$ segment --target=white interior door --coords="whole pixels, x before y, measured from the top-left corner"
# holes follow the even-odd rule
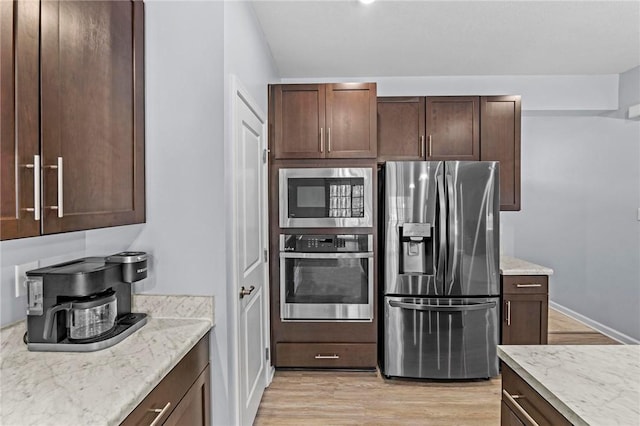
[[[265,234],[267,218],[266,208],[263,202],[266,188],[263,158],[263,150],[266,146],[265,139],[266,135],[264,122],[251,106],[251,102],[238,89],[234,90],[235,102],[234,120],[235,134],[234,142],[235,224],[236,294],[239,299],[238,311],[238,355],[239,421],[241,425],[251,425],[256,415],[261,398],[266,385],[266,353],[267,344],[266,325],[266,306],[267,292],[266,277]]]

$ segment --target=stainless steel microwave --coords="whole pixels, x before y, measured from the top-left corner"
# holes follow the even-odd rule
[[[281,228],[306,228],[321,227],[326,228],[339,227],[373,227],[372,178],[372,168],[284,168],[279,170],[279,223]]]

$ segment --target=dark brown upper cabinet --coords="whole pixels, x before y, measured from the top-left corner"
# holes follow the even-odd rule
[[[426,160],[444,160],[476,161],[480,159],[479,122],[479,97],[473,96],[468,97],[457,96],[445,97],[426,97]]]
[[[378,149],[378,161],[423,160],[425,155],[425,97],[379,97],[377,101],[377,117],[378,127],[377,131]]]
[[[480,101],[481,141],[481,152],[480,159],[484,161],[500,161],[500,210],[520,211],[520,150],[521,96],[481,96]]]
[[[19,1],[2,3],[2,239],[6,239],[145,222],[144,142],[144,52],[143,47],[144,13],[142,1],[50,1],[44,2]],[[16,155],[19,157],[17,179],[5,179],[5,171],[10,169]],[[16,86],[12,86],[7,75],[15,71]],[[13,144],[15,152],[5,156],[5,148]],[[11,71],[7,61],[19,62]],[[5,204],[18,205],[18,211],[13,211]],[[14,105],[13,112],[6,112],[5,105]],[[5,23],[13,27],[13,39]],[[11,130],[12,116],[15,123],[16,132]]]
[[[346,158],[376,158],[376,83],[339,83],[337,84],[301,84],[275,85],[271,86],[271,99],[274,121],[272,130],[274,155],[275,159]]]
[[[0,1],[0,131],[1,135],[0,226],[0,236],[2,240],[40,235],[40,189],[39,96],[39,20],[40,8],[38,2],[28,1]]]

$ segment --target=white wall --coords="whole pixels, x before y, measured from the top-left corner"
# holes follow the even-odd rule
[[[502,225],[511,229],[515,256],[551,267],[555,272],[551,279],[550,299],[560,305],[627,336],[640,340],[640,317],[637,310],[640,305],[640,224],[637,220],[637,210],[640,206],[640,123],[604,117],[522,117],[522,212],[503,212],[501,216]]]

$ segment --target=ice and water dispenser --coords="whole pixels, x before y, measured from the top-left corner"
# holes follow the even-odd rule
[[[399,226],[400,252],[400,274],[414,274],[433,275],[434,271],[433,252],[433,244],[432,237],[433,231],[431,223],[405,223]]]

